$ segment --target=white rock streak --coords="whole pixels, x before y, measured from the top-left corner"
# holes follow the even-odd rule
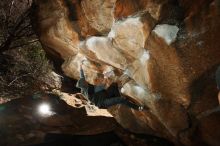
[[[149,94],[144,90],[146,89],[144,89],[140,86],[133,82],[129,82],[125,84],[121,89],[121,93],[125,94],[134,98],[140,99],[141,100],[145,98],[147,98],[145,97]]]
[[[141,64],[145,64],[147,60],[148,61],[150,57],[149,51],[144,50],[143,54],[140,58],[140,60]]]
[[[161,25],[157,25],[153,31],[160,37],[164,39],[167,44],[169,45],[176,40],[177,34],[179,30],[179,28],[178,27],[174,25],[163,24]]]

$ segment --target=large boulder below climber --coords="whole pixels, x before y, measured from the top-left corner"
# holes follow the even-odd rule
[[[77,104],[76,102],[70,106],[61,99],[51,98],[53,97],[47,99],[39,98],[38,99],[29,97],[25,98],[16,99],[4,104],[0,104],[0,127],[1,131],[0,136],[0,145],[29,145],[33,144],[42,143],[47,133],[62,134],[71,134],[92,135],[110,131],[114,130],[116,126],[115,120],[111,117],[103,116],[100,114],[98,114],[98,110],[93,113],[97,116],[88,116],[85,108],[83,104],[81,104],[82,106],[77,108],[72,106]],[[43,103],[47,103],[50,107],[50,113],[52,114],[40,113],[38,107]],[[77,99],[73,96],[71,96],[71,102]]]
[[[105,109],[99,109],[93,105],[85,104],[78,99],[78,94],[69,94],[57,90],[53,92],[59,93],[61,98],[54,94],[50,97],[45,97],[25,98],[16,99],[0,105],[0,141],[0,145],[14,146],[15,145],[30,145],[28,146],[37,145],[75,145],[80,146],[97,145],[97,146],[121,144],[126,145],[156,146],[161,145],[169,146],[173,144],[160,138],[147,135],[138,135],[131,133],[124,129],[117,123],[109,112]],[[49,109],[43,112],[43,110],[39,110],[39,106],[46,103],[51,107]],[[97,140],[101,140],[101,142],[97,144]]]
[[[89,83],[97,85],[103,80],[105,72],[112,72],[111,80],[117,81],[122,74],[126,74],[130,77],[130,81],[125,84],[120,91],[131,100],[144,105],[148,110],[143,112],[131,110],[124,106],[116,106],[110,110],[116,120],[123,126],[135,132],[152,134],[172,140],[176,144],[194,145],[203,144],[220,145],[220,141],[216,140],[219,136],[217,132],[210,133],[209,128],[214,127],[218,128],[216,119],[209,115],[200,121],[198,114],[214,108],[218,105],[217,98],[217,91],[214,79],[214,73],[217,67],[220,63],[220,42],[218,41],[220,24],[219,17],[220,8],[218,0],[197,0],[193,2],[186,0],[159,0],[155,1],[151,0],[114,0],[108,1],[104,0],[98,1],[94,0],[68,1],[68,5],[65,0],[55,0],[52,5],[49,0],[45,1],[40,0],[36,1],[37,9],[35,12],[39,19],[36,26],[38,28],[41,41],[45,48],[49,52],[56,52],[64,61],[62,68],[65,74],[75,79],[79,79],[79,66],[82,60],[86,60],[83,65],[87,80]],[[192,136],[198,132],[202,139],[196,139]],[[70,20],[69,14],[77,18],[73,20]],[[58,20],[54,21],[59,12]],[[207,124],[208,121],[213,124]],[[195,130],[198,126],[199,130]]]

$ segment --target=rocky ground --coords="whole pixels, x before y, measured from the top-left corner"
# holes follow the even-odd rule
[[[157,138],[152,136],[144,135],[136,135],[122,128],[115,120],[112,116],[107,110],[99,109],[91,105],[86,105],[73,95],[65,93],[59,92],[61,96],[61,99],[45,99],[28,97],[16,99],[10,101],[0,105],[0,145],[8,146],[23,145],[31,145],[35,144],[44,143],[45,136],[49,133],[52,134],[66,134],[67,136],[74,135],[93,135],[100,134],[108,132],[112,132],[118,136],[126,145],[131,146],[135,146],[139,145],[146,146],[156,146],[165,144],[170,145],[172,144],[162,139]],[[51,105],[51,114],[47,115],[41,115],[38,110],[39,105],[46,102]]]

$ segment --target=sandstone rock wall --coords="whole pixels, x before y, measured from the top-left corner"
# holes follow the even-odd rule
[[[65,61],[62,67],[65,74],[75,79],[79,79],[79,65],[82,60],[86,59],[83,66],[88,81],[93,84],[98,84],[103,78],[105,72],[113,71],[112,80],[116,80],[124,73],[130,76],[131,80],[125,84],[121,90],[123,94],[127,95],[148,107],[148,111],[136,111],[120,105],[110,109],[117,121],[123,126],[135,132],[152,134],[172,140],[175,144],[194,145],[198,145],[199,143],[211,145],[220,145],[220,136],[216,131],[216,135],[211,137],[209,126],[218,128],[217,121],[220,121],[219,112],[215,110],[201,118],[201,114],[218,106],[217,97],[217,90],[215,86],[214,73],[216,68],[220,63],[220,44],[219,40],[220,16],[220,4],[219,0],[197,0],[193,1],[187,0],[78,0],[35,0],[35,10],[38,32],[40,39],[46,50],[52,54],[59,56]],[[193,136],[198,134],[198,138]],[[207,121],[210,121],[210,126]]]

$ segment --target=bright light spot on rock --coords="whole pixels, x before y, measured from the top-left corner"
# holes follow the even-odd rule
[[[103,73],[104,75],[104,77],[115,77],[114,68],[109,66],[109,67],[106,68]]]
[[[111,38],[115,38],[116,37],[116,33],[113,29],[109,32],[108,37]]]
[[[125,88],[123,86],[121,89],[121,93],[125,93]]]
[[[149,51],[145,51],[144,49],[144,52],[142,56],[140,58],[140,62],[143,64],[145,64],[148,59],[149,61],[150,56]]]
[[[145,90],[141,87],[137,85],[138,86],[135,86],[133,87],[134,91],[138,96],[143,97],[145,94]]]
[[[96,50],[98,45],[99,48],[99,46],[104,47],[105,47],[105,46],[108,41],[108,39],[104,37],[91,37],[86,41],[86,45],[89,50]]]
[[[122,73],[130,77],[132,77],[131,73],[128,68]]]
[[[43,104],[39,105],[38,110],[39,114],[43,115],[46,116],[44,115],[48,116],[53,115],[53,113],[50,108],[50,105],[46,103],[41,103]]]
[[[178,27],[174,25],[163,24],[161,25],[157,25],[153,31],[160,37],[164,39],[167,44],[169,45],[176,40],[177,34],[179,30],[179,28]]]

